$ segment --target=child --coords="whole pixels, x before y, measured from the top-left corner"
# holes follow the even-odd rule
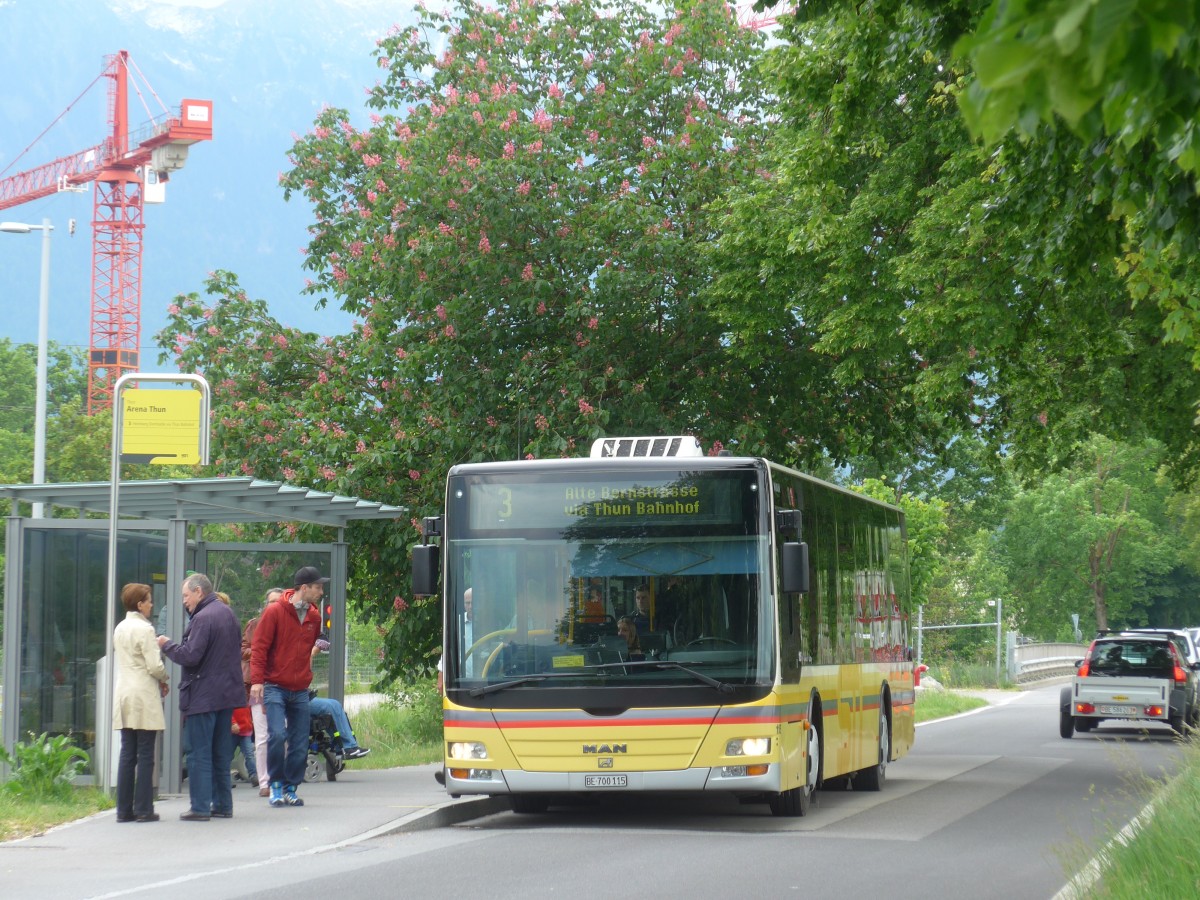
[[[234,770],[237,776],[254,785],[258,784],[253,736],[254,732],[250,710],[248,706],[234,709],[232,719],[232,738],[234,746],[234,753],[232,758],[236,758],[236,753],[240,748],[243,762]]]

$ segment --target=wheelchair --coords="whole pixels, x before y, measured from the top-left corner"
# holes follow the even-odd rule
[[[320,781],[323,769],[327,780],[331,782],[336,781],[336,776],[346,767],[340,739],[335,738],[335,729],[332,717],[328,714],[317,714],[310,717],[310,739],[304,778],[305,782]]]

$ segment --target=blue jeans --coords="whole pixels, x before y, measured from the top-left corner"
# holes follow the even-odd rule
[[[336,737],[340,739],[343,750],[355,749],[358,745],[343,707],[339,702],[331,698],[314,697],[310,702],[311,715],[327,714],[331,716],[337,733]]]
[[[309,693],[307,689],[290,691],[268,682],[264,687],[264,703],[268,725],[268,738],[267,753],[269,780],[294,787],[303,783],[310,740],[310,716]]]
[[[231,732],[232,708],[217,711],[187,715],[184,727],[189,746],[188,757],[188,776],[191,811],[208,816],[211,812],[232,812],[232,800],[230,772],[232,757],[232,744],[229,738]]]
[[[232,741],[231,762],[236,756],[238,749],[242,752],[248,782],[255,785],[259,784],[256,766],[254,740],[252,735],[240,735],[235,733],[231,735]]]

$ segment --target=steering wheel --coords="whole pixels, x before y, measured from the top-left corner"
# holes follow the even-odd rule
[[[733,640],[715,636],[708,636],[702,635],[689,642],[686,646],[690,647],[702,644],[712,643],[716,643],[736,646],[738,642]]]
[[[498,659],[506,645],[504,641],[500,640],[496,647],[490,652],[480,671],[480,677],[485,679],[494,661]],[[467,655],[473,654],[482,642],[498,637],[502,638],[516,633],[516,629],[509,628],[496,631],[481,638],[473,644]],[[552,629],[530,629],[526,633],[531,636],[538,636],[552,634]]]

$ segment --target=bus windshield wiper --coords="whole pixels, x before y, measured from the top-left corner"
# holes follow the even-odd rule
[[[659,668],[668,668],[680,670],[692,676],[703,683],[712,687],[721,693],[732,693],[735,688],[732,684],[720,681],[708,675],[689,667],[676,662],[666,661],[654,661],[653,665]]]
[[[634,668],[676,669],[685,672],[703,683],[712,687],[722,693],[731,693],[734,689],[732,684],[720,681],[694,669],[683,665],[677,662],[656,660],[647,660],[643,661],[628,661],[617,663],[608,663],[586,666],[585,669]]]
[[[480,697],[512,687],[528,683],[554,678],[569,677],[578,673],[546,673],[523,676],[511,680],[493,683],[486,686],[468,691],[470,697]]]

